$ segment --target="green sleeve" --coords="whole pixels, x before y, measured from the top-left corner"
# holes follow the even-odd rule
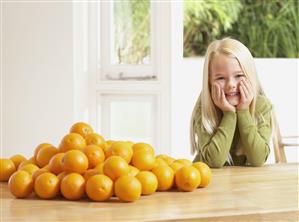
[[[224,112],[220,123],[217,129],[213,135],[209,134],[203,129],[201,119],[201,117],[197,122],[195,130],[198,136],[198,153],[194,161],[202,161],[206,163],[211,167],[222,167],[225,163],[228,158],[229,153],[233,139],[235,131],[237,119],[236,113],[232,112]]]
[[[257,124],[253,119],[248,109],[244,110],[237,111],[237,120],[240,136],[241,141],[244,146],[245,154],[247,158],[247,163],[252,166],[262,166],[265,162],[269,154],[270,150],[269,146],[269,142],[272,130],[271,123],[271,111],[272,107],[270,103],[265,100],[265,98],[257,101],[256,108],[256,112],[259,117]]]

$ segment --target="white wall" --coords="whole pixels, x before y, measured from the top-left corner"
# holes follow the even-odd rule
[[[7,1],[2,4],[2,40],[3,52],[2,82],[1,86],[2,98],[1,104],[2,118],[1,126],[2,130],[1,145],[1,156],[8,157],[14,154],[19,153],[28,157],[32,156],[33,150],[39,143],[48,142],[57,146],[61,138],[68,130],[68,128],[73,121],[73,59],[72,4],[60,2],[55,3],[43,2],[11,2]]]

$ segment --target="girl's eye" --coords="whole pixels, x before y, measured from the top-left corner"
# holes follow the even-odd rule
[[[224,80],[224,77],[217,77],[216,80]]]
[[[245,77],[245,75],[243,74],[239,74],[235,76],[238,78]]]

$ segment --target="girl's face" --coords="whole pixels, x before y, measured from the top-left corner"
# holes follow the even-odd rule
[[[240,103],[240,93],[239,89],[240,81],[246,77],[237,59],[220,53],[214,55],[210,64],[210,68],[209,79],[210,86],[216,83],[224,91],[226,99],[231,105],[236,106]]]

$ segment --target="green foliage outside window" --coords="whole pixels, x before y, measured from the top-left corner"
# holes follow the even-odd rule
[[[299,0],[228,0],[224,1],[212,0],[184,0],[184,57],[197,56],[204,56],[207,47],[210,42],[214,40],[229,36],[239,40],[245,44],[250,50],[254,57],[278,57],[299,58]]]
[[[113,1],[114,28],[113,32],[114,36],[114,51],[117,64],[142,64],[146,63],[150,58],[150,0],[127,0],[125,1]]]

